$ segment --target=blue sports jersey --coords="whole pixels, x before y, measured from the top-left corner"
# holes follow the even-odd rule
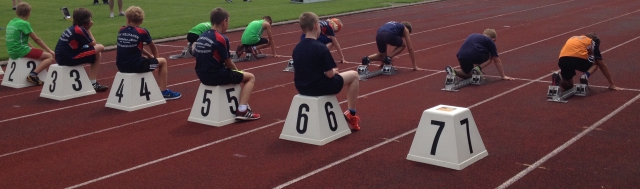
[[[403,36],[405,28],[405,26],[399,22],[391,21],[385,24],[378,29],[378,32],[389,32],[394,34],[398,36]]]
[[[196,61],[196,65],[195,69],[198,74],[205,73],[216,73],[221,70],[225,70],[226,66],[224,65],[224,61],[230,57],[229,50],[229,39],[215,30],[211,29],[201,34],[196,43],[195,52]]]
[[[320,26],[321,30],[321,35],[328,36],[335,36],[334,30],[333,29],[327,21],[319,21]]]
[[[316,40],[307,38],[299,42],[294,49],[292,57],[294,62],[294,70],[295,68],[294,81],[296,87],[312,87],[317,86],[329,79],[323,72],[329,71],[337,66],[328,48],[320,42]]]
[[[129,67],[137,64],[142,62],[142,52],[144,43],[150,44],[153,41],[147,29],[138,27],[127,26],[123,26],[120,30],[117,37],[117,45],[116,64],[119,68],[124,66],[125,67]]]
[[[88,47],[88,44],[94,41],[90,37],[87,31],[82,27],[74,25],[66,29],[62,34],[55,48],[55,57],[57,62],[63,62],[63,61],[75,58],[81,58],[83,52],[85,52]]]
[[[498,57],[497,49],[495,44],[492,39],[482,34],[475,33],[468,36],[461,47],[457,54],[457,59],[479,60],[484,58],[489,54],[493,57]]]

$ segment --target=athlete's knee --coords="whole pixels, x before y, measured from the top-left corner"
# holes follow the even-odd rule
[[[53,55],[47,52],[43,52],[40,58],[42,60],[53,59],[54,57]]]
[[[95,51],[98,53],[104,51],[104,46],[101,44],[96,44],[94,47]]]

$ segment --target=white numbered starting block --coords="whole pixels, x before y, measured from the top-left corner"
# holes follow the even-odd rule
[[[456,92],[460,89],[470,84],[477,85],[481,85],[485,83],[485,79],[482,75],[472,74],[472,77],[464,80],[460,80],[457,76],[447,74],[445,81],[444,88],[440,90],[455,92]]]
[[[457,170],[461,170],[473,163],[487,156],[488,154],[471,113],[469,109],[444,105],[440,105],[426,110],[423,113],[407,158],[409,160],[425,163]]]
[[[245,53],[245,56],[241,57],[237,57],[235,54],[236,53],[232,53],[232,62],[236,63],[237,62],[254,61],[263,58],[267,56],[264,54],[258,54],[255,56],[252,55],[252,53]]]
[[[351,131],[348,125],[335,95],[331,95],[315,97],[311,96],[304,96],[299,94],[294,96],[282,131],[280,137],[282,139],[304,143],[318,145],[323,145],[342,137],[351,133]]]
[[[200,84],[188,121],[213,126],[223,126],[235,122],[236,112],[239,104],[239,96],[241,89],[240,85],[237,84],[233,85],[209,86],[202,84]]]
[[[127,111],[133,111],[166,103],[166,102],[162,94],[152,73],[153,72],[139,73],[125,73],[117,72],[113,83],[105,106],[111,108]]]
[[[0,75],[3,75],[4,73],[4,72],[0,66]]]
[[[50,65],[40,96],[41,97],[62,101],[73,98],[96,94],[96,93],[83,66],[82,65],[74,66],[61,66],[57,64]]]
[[[565,103],[569,102],[567,100],[567,99],[574,95],[579,96],[587,96],[589,91],[589,88],[587,84],[576,84],[575,87],[563,92],[560,92],[560,86],[549,86],[547,94],[547,101]]]
[[[27,81],[27,77],[30,72],[34,71],[36,67],[40,64],[40,61],[38,60],[27,58],[21,58],[17,60],[9,59],[8,63],[6,67],[6,72],[3,77],[1,85],[14,88],[22,88],[26,87],[35,86],[36,84],[31,83]],[[46,80],[45,77],[47,76],[47,72],[48,71],[44,70],[37,74],[39,78],[44,81]]]
[[[291,58],[288,62],[287,67],[282,71],[287,72],[295,72],[295,70],[293,66],[294,62]]]
[[[368,68],[368,65],[362,65],[358,66],[357,71],[359,75],[359,80],[364,81],[365,81],[370,78],[381,75],[396,75],[397,73],[397,69],[391,65],[384,64],[386,65],[383,65],[382,69],[376,71],[370,72]]]

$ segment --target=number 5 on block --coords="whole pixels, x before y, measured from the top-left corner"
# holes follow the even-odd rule
[[[469,109],[444,105],[440,105],[424,111],[419,124],[409,153],[406,159],[410,160],[439,166],[459,170],[464,168],[488,155],[472,115]]]

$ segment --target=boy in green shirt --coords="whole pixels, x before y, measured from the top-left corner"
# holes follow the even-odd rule
[[[15,18],[9,22],[6,28],[6,44],[8,52],[10,58],[16,60],[25,57],[42,61],[29,75],[26,79],[30,82],[40,86],[45,83],[38,78],[37,74],[48,67],[55,62],[54,56],[55,54],[34,32],[30,25],[26,20],[30,17],[31,7],[27,2],[22,2],[17,5],[16,10],[17,18]],[[28,43],[29,38],[32,38],[34,42],[47,51],[46,53],[43,50],[34,48],[31,44]]]
[[[194,44],[198,39],[201,34],[205,32],[210,30],[212,25],[211,22],[203,22],[198,24],[191,29],[187,35],[187,39],[188,43],[187,45],[180,55],[175,58],[188,58],[193,57],[193,52],[191,51],[195,48]],[[176,56],[175,54],[171,57]]]
[[[256,20],[249,23],[244,32],[241,39],[242,44],[237,47],[236,54],[239,58],[243,51],[251,52],[257,60],[257,54],[261,54],[261,49],[270,47],[272,51],[274,57],[279,57],[276,53],[271,28],[272,20],[270,16],[264,16],[262,20]],[[266,30],[268,35],[268,39],[262,38],[262,33]]]

